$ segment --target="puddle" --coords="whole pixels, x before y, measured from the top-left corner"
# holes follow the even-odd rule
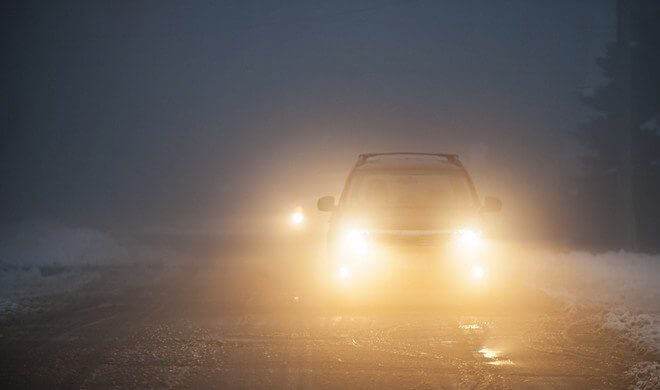
[[[487,362],[487,364],[495,366],[512,365],[514,365],[514,363],[512,360],[508,359],[503,359],[505,360],[497,360],[489,362]]]
[[[484,347],[478,351],[484,358],[490,360],[485,364],[496,366],[514,365],[515,363],[510,359],[498,359],[502,352],[485,347]]]
[[[481,326],[477,324],[462,324],[464,325],[460,325],[459,328],[465,330],[477,330],[481,329]]]
[[[498,352],[488,348],[484,347],[478,351],[484,358],[489,359],[494,359],[497,357],[498,353]]]

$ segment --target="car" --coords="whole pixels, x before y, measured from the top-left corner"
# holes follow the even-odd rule
[[[493,265],[488,256],[488,241],[484,236],[484,214],[501,211],[502,203],[498,198],[486,196],[482,204],[470,176],[456,154],[434,153],[391,152],[361,154],[348,176],[338,201],[332,196],[324,196],[317,201],[318,210],[331,213],[327,238],[327,286],[331,298],[352,299],[378,294],[383,297],[400,295],[400,291],[421,291],[423,296],[430,297],[437,291],[477,290],[488,283],[490,269]]]

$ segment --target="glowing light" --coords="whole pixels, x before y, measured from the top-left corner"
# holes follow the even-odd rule
[[[484,278],[486,273],[484,268],[480,266],[475,266],[472,268],[471,275],[474,280],[480,280]]]
[[[501,352],[485,347],[484,347],[478,351],[484,358],[490,360],[486,364],[495,366],[514,365],[515,363],[510,359],[500,359],[501,355]]]
[[[516,364],[511,360],[509,359],[505,359],[503,360],[497,360],[488,362],[485,364],[496,366],[512,365]]]
[[[366,229],[362,229],[352,228],[347,231],[344,237],[344,249],[351,254],[360,255],[365,255],[369,248],[368,237],[368,232]]]
[[[343,266],[339,268],[338,272],[339,278],[343,280],[347,280],[351,278],[352,274],[352,269],[346,266]]]
[[[498,356],[498,352],[488,348],[484,347],[478,351],[484,358],[489,359],[494,359]]]
[[[303,213],[301,208],[298,208],[291,214],[290,219],[291,224],[295,227],[299,227],[304,223],[305,219],[304,213]]]
[[[304,215],[300,212],[294,212],[291,217],[292,222],[296,224],[299,224],[303,222],[304,220]]]
[[[456,231],[457,239],[458,244],[463,248],[472,249],[480,248],[483,244],[483,240],[481,234],[478,232],[470,229],[464,228]]]
[[[469,331],[470,330],[477,330],[481,329],[481,326],[477,324],[462,324],[464,325],[460,325],[459,328]]]

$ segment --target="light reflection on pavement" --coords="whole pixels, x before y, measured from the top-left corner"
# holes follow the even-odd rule
[[[577,320],[560,310],[516,310],[509,312],[488,312],[457,313],[447,309],[429,310],[342,310],[292,304],[289,298],[280,306],[224,306],[216,278],[209,278],[209,269],[191,269],[157,285],[110,295],[90,295],[81,301],[58,306],[58,310],[2,324],[0,346],[2,351],[0,380],[12,386],[119,387],[337,387],[370,388],[433,387],[462,388],[502,387],[567,388],[625,388],[625,373],[631,355],[598,333],[571,337],[569,325]],[[245,295],[245,302],[256,302],[252,297]]]

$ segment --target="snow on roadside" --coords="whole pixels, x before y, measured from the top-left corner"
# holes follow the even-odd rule
[[[73,228],[40,221],[38,222],[26,222],[4,229],[0,238],[0,262],[16,266],[65,265],[96,265],[116,262],[126,258],[127,254],[126,249],[110,236],[99,231],[87,228]]]
[[[8,298],[0,298],[0,316],[18,311],[20,307],[17,303],[12,300]]]
[[[595,254],[585,252],[549,253],[534,254],[534,264],[537,281],[541,283],[541,288],[550,295],[572,305],[596,305],[608,308],[623,307],[630,310],[651,313],[660,311],[660,256],[637,254],[620,251]]]
[[[8,267],[3,264],[2,269],[0,269],[0,297],[4,299],[11,300],[17,305],[22,298],[53,294],[71,292],[92,281],[98,277],[98,271],[68,271],[59,273],[55,275],[44,276],[39,268],[35,266],[23,267],[19,268],[15,267]]]
[[[635,364],[627,371],[627,375],[633,380],[632,388],[636,390],[654,390],[660,388],[660,362],[643,361]]]
[[[162,265],[173,259],[178,255],[166,249],[143,246],[126,247],[109,235],[90,228],[72,228],[45,222],[24,222],[24,223],[6,228],[0,234],[0,317],[25,310],[30,306],[29,298],[48,295],[73,292],[99,279],[104,268],[120,266],[128,267]],[[157,271],[150,269],[143,272],[128,272],[132,283],[162,273],[162,269]]]
[[[533,256],[536,275],[542,289],[547,294],[565,303],[567,311],[572,314],[576,314],[583,308],[601,309],[600,326],[602,330],[614,332],[622,337],[641,355],[652,359],[634,364],[627,373],[635,389],[658,389],[660,345],[660,256],[630,253],[621,251],[596,254],[581,252],[557,253],[538,253]]]
[[[602,329],[616,331],[632,344],[638,352],[655,356],[660,352],[659,348],[660,324],[660,317],[656,314],[636,314],[632,313],[628,310],[618,308],[614,310],[607,312],[603,317]]]

